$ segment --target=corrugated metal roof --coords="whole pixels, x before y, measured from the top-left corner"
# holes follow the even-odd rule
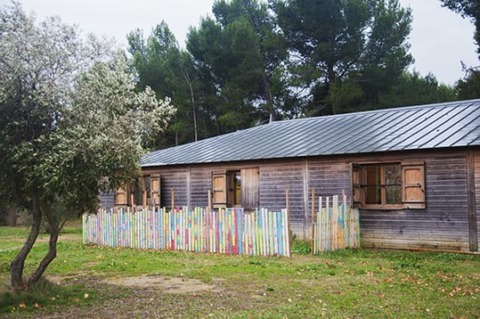
[[[363,153],[473,146],[480,146],[480,100],[454,102],[407,107],[292,120],[275,122],[187,144],[152,152],[144,156],[141,163],[142,167],[184,164],[222,162],[265,159]]]

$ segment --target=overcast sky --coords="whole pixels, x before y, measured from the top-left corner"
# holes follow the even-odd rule
[[[167,23],[179,42],[183,46],[189,27],[199,25],[200,18],[211,14],[211,8],[214,0],[19,0],[27,12],[35,12],[40,21],[46,16],[59,15],[64,23],[77,24],[84,33],[90,32],[115,38],[126,48],[126,34],[137,28],[142,28],[147,36],[153,27],[163,20]],[[411,52],[415,59],[415,64],[411,67],[424,75],[430,72],[434,74],[441,83],[452,84],[463,76],[461,61],[470,66],[479,64],[475,52],[476,48],[473,41],[474,28],[472,23],[447,9],[440,7],[440,0],[400,0],[401,4],[412,8],[414,17],[413,26],[409,41],[411,45]],[[1,5],[9,4],[11,0],[0,0]]]

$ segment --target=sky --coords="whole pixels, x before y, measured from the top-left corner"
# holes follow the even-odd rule
[[[64,23],[76,24],[83,33],[93,33],[115,38],[122,47],[127,48],[126,35],[131,31],[138,28],[142,29],[145,35],[149,34],[153,27],[164,20],[175,35],[179,43],[183,47],[189,28],[198,26],[202,17],[211,16],[211,8],[214,0],[20,0],[26,12],[34,12],[40,21],[47,16],[59,15]],[[412,31],[408,40],[411,45],[410,51],[416,62],[410,67],[424,76],[432,72],[441,83],[452,85],[464,75],[461,62],[469,66],[475,66],[479,64],[476,53],[476,48],[473,38],[474,27],[471,21],[464,19],[459,15],[447,9],[442,7],[439,0],[400,0],[401,6],[409,6],[413,12],[413,18]],[[9,4],[11,0],[0,0],[0,6]]]

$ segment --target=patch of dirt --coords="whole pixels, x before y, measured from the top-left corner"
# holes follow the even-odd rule
[[[136,277],[131,277],[113,278],[105,279],[103,282],[107,284],[127,287],[150,288],[161,290],[166,293],[173,294],[182,294],[197,293],[206,291],[215,292],[219,292],[220,290],[217,286],[206,284],[201,281],[196,279],[155,276],[140,276]]]
[[[47,274],[49,275],[45,275],[45,279],[47,279],[50,283],[58,285],[64,284],[66,282],[75,282],[79,281],[81,277],[87,275],[83,272],[79,272],[72,274],[63,276],[53,275]]]
[[[77,241],[80,239],[81,242],[82,235],[76,234],[60,234],[59,237],[58,242],[69,241]],[[41,237],[39,236],[36,241],[36,243],[42,243],[49,242],[50,236],[48,235],[42,235]]]

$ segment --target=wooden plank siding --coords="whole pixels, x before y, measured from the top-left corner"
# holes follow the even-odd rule
[[[188,206],[189,191],[187,187],[188,173],[188,169],[170,169],[165,171],[161,171],[160,175],[161,183],[161,206],[171,210],[172,197],[171,194],[172,194],[171,190],[175,191],[174,192],[174,203],[175,207]],[[195,184],[195,181],[192,181],[191,184]]]
[[[208,207],[208,192],[212,187],[212,171],[204,169],[193,169],[190,173],[191,184],[190,188],[190,192],[191,204],[188,206],[195,207]]]
[[[316,197],[321,196],[328,196],[341,195],[344,190],[347,195],[347,200],[350,201],[351,175],[350,164],[346,162],[331,161],[309,160],[309,171],[308,169],[309,177],[309,196],[311,196],[312,187],[315,187],[315,191]],[[311,202],[307,210],[311,211]],[[314,205],[318,208],[318,202]]]
[[[159,173],[162,181],[162,205],[170,208],[170,190],[173,186],[175,193],[175,206],[187,205],[204,207],[208,205],[208,191],[212,186],[212,172],[236,170],[254,168],[259,170],[259,207],[276,210],[286,207],[285,189],[289,189],[290,214],[292,231],[298,238],[307,238],[311,235],[310,228],[311,188],[315,187],[317,196],[325,196],[340,195],[344,190],[349,201],[351,197],[351,164],[356,163],[386,163],[408,161],[421,161],[425,163],[426,209],[372,210],[360,209],[361,246],[368,248],[409,249],[432,249],[448,251],[470,251],[469,216],[468,175],[467,154],[473,154],[474,172],[474,188],[477,241],[479,237],[480,221],[478,217],[480,206],[480,150],[458,149],[435,151],[401,152],[364,155],[336,156],[295,159],[289,159],[203,164],[168,167],[144,168],[144,174]]]
[[[300,161],[287,161],[284,163],[278,163],[260,166],[260,206],[272,210],[279,210],[286,207],[286,190],[289,189],[290,220],[291,222],[291,228],[294,234],[300,238],[305,238],[305,221],[304,184],[303,163]]]

